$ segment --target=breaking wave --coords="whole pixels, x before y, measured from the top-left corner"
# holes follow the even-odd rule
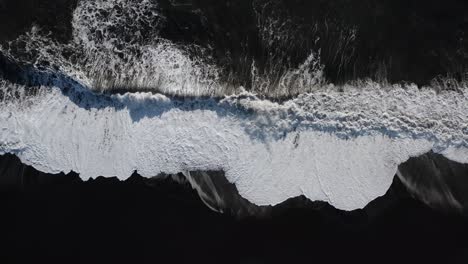
[[[0,51],[6,60],[17,67],[16,76],[5,74],[0,82],[0,154],[13,153],[25,163],[47,173],[76,171],[84,179],[100,176],[117,176],[123,180],[136,171],[143,176],[149,177],[163,173],[173,174],[192,171],[224,171],[228,181],[235,184],[241,196],[258,205],[274,205],[293,197],[303,195],[312,200],[325,201],[340,209],[349,210],[360,208],[387,191],[400,164],[412,157],[432,151],[461,163],[468,163],[468,87],[463,83],[439,83],[432,87],[421,87],[411,84],[389,84],[385,82],[357,81],[337,86],[326,82],[319,50],[310,49],[299,65],[286,64],[282,55],[271,55],[271,60],[261,63],[253,61],[247,66],[251,87],[244,87],[231,81],[233,77],[212,60],[209,48],[194,44],[183,45],[161,37],[160,27],[166,20],[157,3],[147,0],[119,0],[89,1],[79,1],[73,16],[73,38],[67,43],[56,42],[42,29],[35,27],[28,33],[1,47]],[[275,31],[290,27],[285,23],[277,24],[276,20],[258,19],[265,47],[282,47],[291,37]],[[353,39],[354,29],[343,30],[343,51]],[[347,61],[346,51],[339,60]]]
[[[227,179],[236,185],[241,195],[257,205],[273,205],[295,196],[304,195],[310,199],[326,201],[338,208],[347,210],[360,208],[387,191],[400,163],[431,150],[467,163],[467,93],[448,91],[438,94],[430,89],[420,90],[415,87],[382,87],[378,89],[374,85],[349,87],[340,92],[332,87],[323,91],[304,95],[279,103],[261,99],[249,93],[217,99],[172,99],[163,95],[147,93],[129,93],[122,95],[98,95],[74,83],[68,83],[58,77],[53,85],[38,88],[34,96],[27,96],[28,87],[3,82],[1,112],[1,153],[14,153],[24,162],[42,171],[53,173],[75,171],[84,179],[100,175],[127,178],[135,171],[148,177],[162,173],[219,170],[225,171]]]

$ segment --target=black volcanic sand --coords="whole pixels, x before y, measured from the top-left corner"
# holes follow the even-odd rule
[[[136,174],[124,182],[103,178],[82,182],[76,174],[54,176],[41,173],[28,166],[18,166],[20,160],[10,155],[0,160],[11,165],[9,171],[5,170],[7,164],[1,164],[0,178],[9,173],[19,173],[24,176],[2,185],[3,189],[0,193],[0,263],[312,263],[317,261],[359,263],[468,263],[468,219],[462,216],[436,212],[410,197],[397,179],[387,194],[373,202],[363,210],[343,212],[324,204],[319,205],[296,198],[273,208],[270,216],[258,218],[251,217],[239,219],[233,216],[218,214],[209,210],[190,187],[174,183],[170,180],[146,180]]]

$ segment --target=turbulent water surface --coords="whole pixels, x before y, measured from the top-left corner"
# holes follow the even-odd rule
[[[122,0],[82,1],[70,3],[68,29],[44,28],[40,22],[32,23],[19,34],[6,35],[0,47],[0,154],[15,154],[24,163],[46,173],[75,172],[83,179],[105,176],[126,179],[136,172],[145,177],[167,174],[210,171],[222,171],[229,182],[234,184],[242,197],[259,206],[274,205],[302,195],[314,201],[325,201],[337,208],[347,210],[362,208],[388,190],[400,165],[409,159],[431,152],[458,163],[468,163],[468,88],[463,78],[465,44],[462,39],[449,47],[457,50],[458,56],[429,73],[421,66],[424,77],[415,74],[408,79],[395,68],[406,63],[379,59],[391,51],[377,51],[373,62],[367,61],[359,54],[366,34],[361,23],[338,13],[335,20],[317,15],[317,20],[309,19],[283,1],[243,1],[208,5],[203,2],[187,4],[178,1]],[[223,21],[218,12],[230,10]],[[239,10],[245,10],[245,16],[237,17]],[[453,55],[436,49],[440,54]]]

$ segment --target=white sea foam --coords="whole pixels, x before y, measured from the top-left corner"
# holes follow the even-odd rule
[[[213,95],[220,86],[218,82],[219,76],[218,69],[208,62],[210,58],[209,54],[201,47],[194,45],[178,45],[159,36],[160,25],[164,24],[165,18],[160,14],[157,2],[148,0],[104,0],[100,1],[88,0],[79,1],[77,8],[74,10],[72,23],[73,35],[71,40],[67,43],[58,43],[51,38],[48,33],[35,26],[24,35],[6,45],[0,47],[0,52],[16,61],[37,67],[62,72],[78,80],[92,90],[102,91],[115,89],[136,90],[152,90],[166,94],[187,95]]]
[[[33,64],[32,70],[24,72],[41,87],[27,87],[0,80],[0,153],[14,153],[25,163],[45,172],[53,173],[75,171],[84,179],[100,176],[117,176],[123,180],[136,171],[144,176],[191,171],[223,170],[228,180],[236,185],[241,195],[257,205],[272,205],[303,194],[312,200],[326,201],[338,208],[348,210],[360,208],[387,191],[400,164],[409,158],[432,150],[458,162],[468,163],[468,88],[460,87],[457,92],[445,91],[438,93],[428,88],[419,89],[415,86],[382,85],[371,82],[338,87],[323,85],[319,66],[312,52],[303,65],[286,73],[281,82],[283,94],[298,84],[301,91],[312,91],[281,103],[260,99],[254,94],[245,92],[220,99],[172,99],[160,94],[142,93],[128,93],[124,95],[105,95],[93,93],[94,85],[115,86],[131,85],[135,87],[157,86],[157,91],[186,95],[213,94],[217,87],[216,69],[204,62],[189,57],[182,48],[157,37],[158,23],[164,22],[152,0],[134,1],[129,8],[127,0],[107,0],[98,2],[82,0],[74,14],[74,39],[68,44],[57,44],[36,29],[17,40],[24,50],[16,51],[14,43],[0,51],[13,60]],[[142,32],[136,44],[125,40],[130,27],[143,28],[154,25],[153,32]],[[127,18],[135,18],[132,25]],[[254,84],[261,85],[261,81],[255,80]]]
[[[157,1],[143,0],[103,0],[99,1],[84,0],[79,2],[73,13],[71,40],[67,44],[55,42],[45,31],[35,26],[30,31],[8,44],[0,47],[0,52],[20,63],[33,65],[38,68],[46,68],[50,70],[63,72],[84,84],[90,89],[97,91],[121,90],[130,91],[139,91],[146,90],[164,94],[190,96],[219,96],[241,92],[241,87],[233,86],[228,80],[227,73],[214,62],[209,48],[191,44],[177,44],[160,36],[160,30],[166,22],[166,18],[160,13]],[[270,71],[261,72],[254,61],[250,67],[251,91],[281,97],[312,91],[324,83],[323,69],[318,51],[312,49],[301,64],[286,70],[274,60],[270,62]],[[272,32],[261,37],[277,39],[279,35],[274,36]],[[287,39],[295,36],[288,36],[281,40],[282,46],[287,45]],[[276,34],[287,34],[282,31]],[[266,25],[259,25],[263,29]]]
[[[228,180],[236,184],[241,196],[258,205],[273,205],[302,194],[313,200],[326,201],[338,208],[348,210],[360,208],[387,191],[400,164],[412,156],[417,156],[432,150],[460,162],[468,162],[467,152],[468,93],[445,92],[437,94],[430,90],[419,90],[412,88],[391,87],[378,89],[374,86],[356,88],[348,87],[343,93],[331,88],[317,93],[307,94],[283,103],[276,103],[260,99],[247,93],[218,100],[210,99],[174,100],[161,95],[142,93],[119,95],[97,95],[77,85],[64,89],[71,84],[57,81],[54,87],[41,87],[36,95],[28,96],[23,91],[27,88],[2,82],[2,91],[15,91],[16,96],[5,96],[0,106],[0,153],[14,153],[24,162],[42,171],[52,173],[76,171],[85,179],[98,176],[118,176],[121,180],[129,177],[135,170],[147,177],[165,173],[193,171],[224,170]]]
[[[212,87],[216,82],[218,76],[217,69],[201,59],[209,57],[202,48],[191,45],[190,47],[177,45],[159,36],[160,26],[165,23],[165,18],[160,14],[157,2],[146,0],[131,1],[125,0],[107,0],[102,1],[86,0],[80,2],[74,13],[73,22],[73,44],[81,53],[78,60],[81,65],[79,69],[85,71],[88,79],[92,81],[92,88],[101,90],[112,89],[153,89],[164,93],[192,95],[204,93],[212,93]],[[186,49],[198,49],[201,56],[191,59]]]

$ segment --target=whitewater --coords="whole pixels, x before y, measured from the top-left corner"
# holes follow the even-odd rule
[[[253,86],[247,92],[241,86],[228,91],[220,78],[219,70],[206,59],[204,50],[198,47],[189,47],[199,51],[198,56],[189,56],[186,48],[158,37],[158,24],[164,20],[153,1],[106,0],[102,1],[81,1],[74,12],[73,37],[70,43],[59,44],[35,27],[27,34],[0,48],[2,54],[17,65],[26,65],[18,75],[27,82],[15,82],[6,78],[0,79],[0,154],[12,153],[24,163],[46,173],[77,172],[84,180],[100,176],[115,177],[124,180],[136,172],[145,177],[194,171],[223,171],[228,180],[236,185],[240,195],[256,205],[274,205],[301,194],[314,201],[325,201],[339,209],[350,210],[362,208],[388,190],[400,164],[413,157],[432,151],[460,163],[468,163],[468,88],[462,83],[453,90],[363,81],[340,86],[322,82],[322,69],[314,52],[297,68],[284,73],[277,85],[275,94],[261,93],[271,84],[252,67]],[[128,41],[127,34],[140,28],[152,28],[154,32],[136,34]],[[293,89],[295,95],[282,100],[269,99],[268,95],[287,95]],[[128,90],[125,94],[100,93],[114,88]],[[151,92],[142,92],[143,88],[150,88]]]
[[[387,191],[400,164],[412,157],[432,151],[467,164],[468,116],[467,112],[468,93],[446,91],[438,94],[430,89],[420,90],[415,87],[394,87],[377,89],[373,83],[366,87],[348,87],[342,92],[332,87],[321,92],[308,94],[280,103],[263,100],[247,92],[222,99],[178,99],[150,93],[129,93],[122,95],[107,95],[94,93],[76,83],[66,83],[57,78],[54,85],[39,88],[34,95],[28,95],[26,87],[2,81],[3,100],[0,107],[0,153],[13,153],[25,163],[45,172],[54,173],[75,171],[84,179],[100,176],[116,176],[124,180],[135,171],[145,177],[189,171],[204,171],[223,170],[229,181],[235,184],[241,196],[258,205],[274,205],[301,194],[314,201],[325,201],[339,209],[350,210],[361,208]]]

